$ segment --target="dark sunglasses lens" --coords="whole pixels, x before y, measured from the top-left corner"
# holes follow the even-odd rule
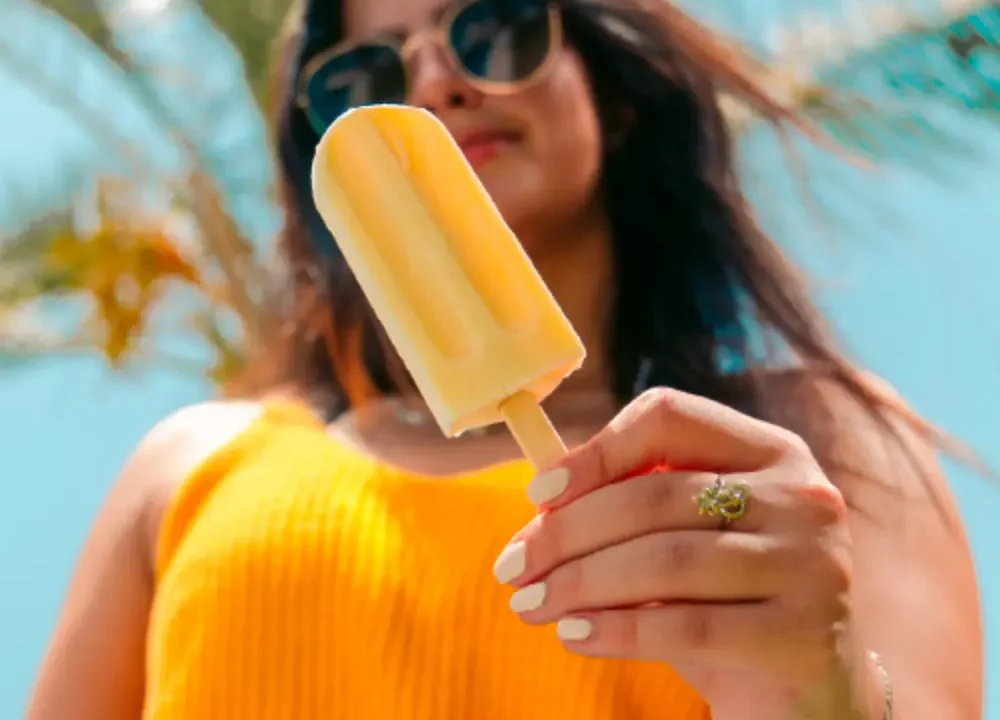
[[[316,68],[306,81],[307,114],[314,128],[321,133],[340,115],[350,108],[379,103],[400,103],[404,101],[406,88],[406,74],[398,52],[390,45],[372,45],[356,46],[331,57]]]
[[[538,0],[477,0],[460,11],[450,27],[449,40],[460,62],[468,73],[483,80],[501,83],[516,82],[529,78],[545,61],[551,51],[551,20],[546,2]]]

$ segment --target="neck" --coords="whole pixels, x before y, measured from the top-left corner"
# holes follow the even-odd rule
[[[565,380],[553,396],[554,403],[558,404],[561,397],[583,393],[609,394],[611,388],[607,354],[607,341],[613,291],[614,272],[610,232],[604,212],[595,211],[575,224],[563,224],[555,234],[547,228],[543,237],[529,239],[524,245],[534,249],[532,260],[580,337],[587,351],[587,357],[582,368]]]

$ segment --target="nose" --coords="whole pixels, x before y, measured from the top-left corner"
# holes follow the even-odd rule
[[[423,43],[408,54],[407,61],[410,78],[408,103],[428,110],[437,114],[444,110],[461,108],[466,109],[475,107],[481,102],[481,96],[461,75],[454,67],[447,54],[446,49],[436,42]]]

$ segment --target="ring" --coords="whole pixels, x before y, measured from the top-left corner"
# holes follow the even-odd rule
[[[731,485],[725,482],[721,473],[718,473],[713,484],[692,499],[698,507],[698,514],[713,517],[722,517],[724,526],[735,520],[740,518],[746,513],[749,497],[749,486],[743,483]]]

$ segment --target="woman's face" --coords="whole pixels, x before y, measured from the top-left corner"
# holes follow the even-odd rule
[[[532,238],[550,236],[551,230],[575,221],[589,209],[596,193],[602,155],[601,130],[589,81],[579,56],[569,47],[560,48],[544,76],[523,90],[511,95],[491,95],[476,90],[454,68],[445,49],[433,42],[421,43],[407,61],[410,78],[408,103],[433,111],[450,129],[505,217],[526,243],[538,242]],[[440,0],[346,0],[344,23],[349,39],[360,39],[400,31],[408,33],[434,26],[445,7]]]

